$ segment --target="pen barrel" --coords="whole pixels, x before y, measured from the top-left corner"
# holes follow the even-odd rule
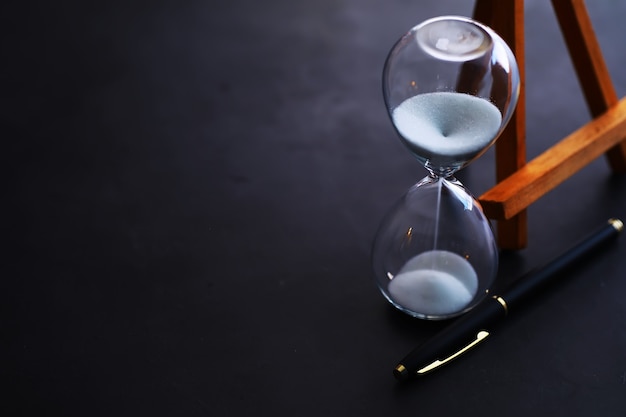
[[[492,324],[506,315],[504,308],[499,302],[492,298],[481,303],[473,309],[471,314],[466,315],[459,318],[443,330],[427,341],[410,352],[399,364],[405,367],[411,373],[406,377],[413,377],[417,376],[420,370],[438,360],[442,361],[466,347],[470,343],[476,339],[478,332],[485,330]],[[398,375],[399,379],[405,379]]]
[[[598,250],[605,243],[619,234],[624,228],[623,222],[616,219],[610,219],[608,224],[600,228],[543,267],[532,271],[516,281],[502,296],[495,296],[482,302],[466,315],[459,318],[441,332],[409,353],[394,369],[394,374],[399,381],[425,374],[456,357],[482,340],[489,334],[489,328],[498,320],[505,317],[511,309],[516,307],[545,286],[557,280],[579,263],[584,257]],[[480,333],[486,331],[485,335]]]
[[[502,296],[509,310],[514,309],[546,286],[554,282],[564,278],[565,274],[569,272],[583,261],[585,257],[600,249],[604,243],[617,236],[622,229],[623,225],[620,220],[611,220],[608,224],[601,227],[595,231],[568,250],[544,266],[531,271],[517,280],[506,290]]]

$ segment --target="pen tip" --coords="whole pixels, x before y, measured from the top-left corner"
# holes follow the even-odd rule
[[[395,368],[393,372],[394,375],[396,379],[400,381],[404,381],[408,379],[409,375],[408,371],[404,365],[400,364],[398,364]]]

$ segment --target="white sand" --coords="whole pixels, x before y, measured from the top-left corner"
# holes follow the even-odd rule
[[[443,156],[461,160],[477,154],[489,145],[499,131],[502,117],[498,108],[487,100],[463,93],[447,92],[435,92],[416,95],[406,100],[393,110],[392,115],[393,121],[400,134],[408,141],[414,152],[421,156],[429,157],[436,156]]]
[[[416,313],[432,316],[446,316],[463,310],[472,300],[477,293],[478,285],[477,274],[469,262],[464,258],[452,252],[437,250],[433,250],[421,254],[409,260],[388,284],[388,291],[393,301],[405,308]]]

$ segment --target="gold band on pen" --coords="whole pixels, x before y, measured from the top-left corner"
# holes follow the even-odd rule
[[[499,303],[500,303],[504,310],[506,316],[507,314],[508,316],[508,307],[506,302],[502,297],[498,296],[493,296],[494,299]]]

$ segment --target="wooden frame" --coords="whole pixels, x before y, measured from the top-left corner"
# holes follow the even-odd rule
[[[499,246],[504,249],[521,249],[527,245],[527,225],[526,208],[601,155],[605,153],[612,169],[616,172],[626,172],[626,99],[618,100],[583,0],[551,0],[593,120],[568,136],[529,162],[525,162],[525,108],[524,9],[523,0],[477,0],[474,9],[474,18],[493,28],[506,41],[516,56],[520,70],[521,90],[517,106],[509,124],[496,144],[496,185],[482,195],[479,199],[488,218],[497,220]]]

